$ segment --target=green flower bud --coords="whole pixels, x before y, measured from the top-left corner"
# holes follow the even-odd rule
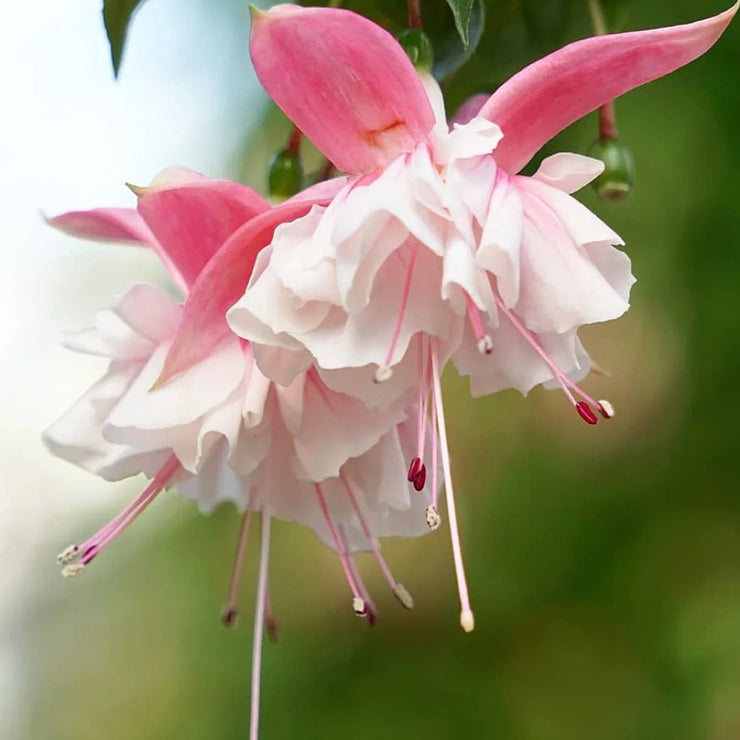
[[[304,170],[300,155],[289,150],[284,149],[277,152],[271,159],[268,172],[268,188],[270,196],[274,198],[287,199],[300,191],[303,183]]]
[[[605,165],[605,171],[591,183],[600,200],[614,202],[623,200],[630,192],[634,183],[634,163],[632,154],[629,148],[615,139],[599,138],[590,148],[588,155],[602,161]]]
[[[399,42],[409,58],[418,70],[431,73],[434,60],[434,54],[432,44],[427,34],[419,29],[406,29],[399,37]]]

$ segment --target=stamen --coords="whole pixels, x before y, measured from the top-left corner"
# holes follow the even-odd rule
[[[385,370],[389,370],[400,334],[404,316],[407,305],[410,292],[410,286],[418,251],[418,242],[414,238],[412,246],[411,252],[405,278],[401,300],[401,304],[388,351],[385,360]],[[378,374],[376,371],[376,381],[381,382],[378,378]]]
[[[483,325],[483,318],[480,314],[480,311],[473,301],[473,300],[467,292],[465,294],[465,301],[468,306],[468,314],[475,338],[479,341],[486,336],[486,331]],[[491,349],[493,349],[493,343],[491,343]],[[488,337],[489,341],[492,338]]]
[[[361,576],[353,555],[350,550],[344,526],[339,523],[338,530],[342,544],[344,554],[359,590],[361,598],[364,603],[364,613],[358,615],[366,618],[369,627],[374,626],[377,621],[377,612]]]
[[[353,573],[346,556],[328,509],[323,492],[319,484],[314,483],[314,487],[317,494],[318,501],[328,527],[330,534],[332,540],[350,589],[353,595],[353,609],[357,615],[365,615],[364,601],[360,595],[360,591]],[[361,601],[363,606],[361,612],[358,611],[357,607]]]
[[[601,398],[596,405],[599,411],[603,417],[609,419],[614,417],[615,411],[613,405],[607,400]]]
[[[445,487],[446,499],[449,521],[451,540],[461,609],[460,624],[467,633],[474,628],[473,616],[470,604],[459,535],[453,489],[445,422],[441,385],[441,377],[436,348],[432,348],[432,356],[434,403],[437,414]]]
[[[80,563],[74,563],[63,566],[61,573],[64,578],[74,577],[81,574],[85,569],[85,565]]]
[[[431,505],[427,507],[425,513],[426,521],[429,528],[432,531],[436,530],[441,524],[441,517],[436,506],[435,505]]]
[[[426,468],[423,464],[419,470],[413,480],[413,486],[417,492],[421,492],[424,488],[426,480]]]
[[[180,467],[177,457],[173,454],[159,470],[141,493],[124,510],[114,517],[111,521],[80,545],[73,545],[65,549],[57,558],[58,563],[64,566],[62,573],[65,577],[77,575],[84,569],[75,565],[84,566],[93,560],[102,550],[122,533],[157,497]],[[77,564],[72,561],[82,553]]]
[[[491,336],[486,334],[479,338],[477,342],[477,348],[480,354],[487,355],[492,354],[493,350],[493,342]]]
[[[438,445],[437,416],[436,405],[432,403],[432,498],[432,506],[436,512],[438,493]],[[441,518],[437,512],[436,518],[437,522],[436,526],[430,526],[432,530],[436,529],[441,522]],[[427,522],[429,525],[429,517],[427,514]]]
[[[70,545],[57,555],[56,561],[60,565],[65,565],[74,562],[78,555],[80,550],[79,545]]]
[[[237,600],[244,559],[248,542],[249,529],[251,520],[251,508],[248,508],[242,518],[235,559],[234,561],[228,594],[227,604],[222,613],[222,621],[225,626],[230,627],[235,626],[238,617]]]
[[[268,582],[266,590],[265,615],[265,623],[268,636],[272,643],[277,643],[279,640],[279,626],[273,614],[269,578],[268,574]]]
[[[352,606],[354,611],[356,615],[361,616],[366,616],[366,605],[364,600],[361,597],[357,596],[353,598]]]
[[[382,383],[388,380],[392,377],[393,373],[393,369],[388,366],[380,366],[375,370],[374,381],[376,383]]]
[[[594,425],[598,423],[598,418],[587,402],[583,401],[579,401],[574,405],[580,417],[589,424]]]
[[[260,530],[260,554],[257,593],[255,609],[252,657],[250,719],[250,740],[257,740],[259,725],[260,684],[262,651],[265,610],[265,599],[267,590],[271,516],[267,509],[263,508],[262,512]]]
[[[394,594],[405,607],[409,609],[413,608],[413,599],[403,585],[396,581],[390,569],[382,555],[375,539],[372,535],[366,519],[363,515],[355,493],[346,477],[344,471],[340,471],[340,480],[341,480],[371,551],[380,569]],[[367,601],[369,600],[359,575],[353,570],[361,592]],[[342,535],[346,550],[348,550],[346,540],[340,526],[340,531]],[[350,555],[350,563],[353,563]]]
[[[598,423],[598,418],[591,407],[596,407],[604,418],[612,418],[615,411],[609,402],[604,400],[598,401],[567,376],[547,354],[541,344],[536,338],[517,318],[504,304],[500,297],[494,294],[497,305],[510,321],[521,335],[533,348],[540,356],[551,371],[554,377],[569,400],[583,420],[589,424],[594,425]],[[585,399],[577,402],[570,389]]]
[[[401,583],[396,583],[393,592],[395,596],[404,608],[410,610],[414,608],[414,601],[411,595]]]
[[[422,333],[419,334],[419,357],[418,380],[418,418],[417,423],[418,457],[421,462],[425,454],[425,442],[427,421],[428,401],[429,396],[428,389],[429,382],[426,361],[427,354],[425,346],[426,342],[425,335]],[[409,482],[413,482],[413,478],[409,478]]]
[[[414,457],[411,462],[409,468],[407,477],[409,482],[413,482],[416,477],[419,473],[422,466],[421,459],[418,457]],[[59,560],[60,555],[57,559]]]

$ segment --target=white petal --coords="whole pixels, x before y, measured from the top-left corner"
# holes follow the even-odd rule
[[[604,171],[604,163],[597,159],[574,153],[558,153],[543,160],[533,178],[543,182],[566,193],[572,193],[580,189],[594,180]]]

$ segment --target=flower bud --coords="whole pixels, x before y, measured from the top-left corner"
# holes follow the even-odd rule
[[[418,70],[431,73],[434,60],[434,54],[432,44],[427,34],[419,29],[406,29],[399,37],[399,42],[409,58]]]
[[[588,155],[602,161],[605,166],[604,172],[591,184],[599,198],[604,201],[615,202],[620,201],[627,197],[634,183],[634,162],[630,149],[614,138],[599,138],[590,148]]]
[[[277,152],[273,157],[270,163],[268,173],[268,188],[270,196],[274,198],[284,199],[293,196],[301,190],[304,172],[300,154],[284,149]]]

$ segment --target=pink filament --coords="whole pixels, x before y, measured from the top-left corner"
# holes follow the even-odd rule
[[[227,605],[224,612],[224,619],[230,624],[236,617],[238,594],[244,559],[247,547],[252,511],[249,507],[243,516],[240,530],[236,554],[232,571],[228,596]]]
[[[410,292],[410,286],[418,250],[418,242],[414,240],[404,283],[402,298],[399,312],[389,348],[385,361],[385,366],[390,367],[392,359],[400,333]]]
[[[173,454],[159,470],[139,496],[134,501],[102,528],[78,547],[82,554],[79,563],[84,564],[89,562],[132,523],[154,500],[164,488],[180,467],[177,457]]]
[[[343,551],[340,540],[328,510],[324,495],[319,484],[314,483],[314,486],[320,506],[329,530],[329,532],[349,586],[355,598],[361,598],[360,591],[346,557]]]
[[[590,404],[600,409],[601,404],[567,376],[549,356],[545,351],[540,343],[528,329],[524,327],[514,314],[507,308],[500,297],[494,294],[497,305],[521,335],[541,357],[553,374],[554,378],[558,383],[574,407],[578,410],[578,404],[570,389],[577,393]],[[589,423],[596,423],[585,418],[579,411],[582,417]]]

